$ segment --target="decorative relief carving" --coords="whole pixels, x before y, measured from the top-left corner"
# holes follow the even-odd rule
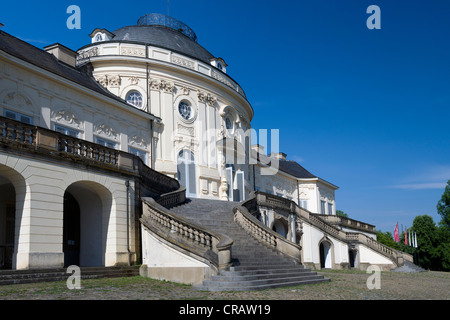
[[[155,90],[157,91],[162,90],[167,93],[173,93],[175,89],[175,85],[173,83],[163,80],[159,81],[159,80],[154,79],[149,81],[149,86],[151,90]]]
[[[104,76],[100,76],[96,78],[96,81],[101,85],[106,88],[108,84],[108,79],[107,75],[102,75]]]
[[[174,84],[166,81],[165,80],[161,80],[160,88],[165,92],[169,93],[173,93],[175,88]]]
[[[145,49],[134,47],[121,47],[121,54],[123,55],[136,56],[141,57],[145,57]]]
[[[79,127],[81,126],[81,123],[77,116],[70,111],[66,110],[60,110],[58,111],[52,111],[52,115],[51,116],[54,121],[59,122],[63,122]]]
[[[108,75],[108,82],[111,87],[119,87],[121,83],[121,79],[119,75]]]
[[[98,55],[98,48],[96,47],[94,47],[90,49],[82,52],[78,54],[76,59],[77,61],[77,62],[81,60],[88,59],[91,57],[99,56]]]
[[[212,77],[217,80],[221,82],[234,89],[235,90],[237,90],[237,87],[230,82],[230,81],[220,74],[214,71],[212,71]]]
[[[31,102],[28,98],[16,92],[11,92],[7,94],[3,100],[3,103],[13,106],[18,107],[24,108],[23,107],[31,106],[32,103]]]
[[[159,80],[152,79],[154,80],[150,80],[149,85],[150,89],[153,90],[159,91],[160,89],[160,85],[161,85]]]
[[[203,92],[199,90],[197,90],[197,96],[199,101],[205,103],[206,103],[211,106],[212,106],[217,102],[217,98],[208,93]]]
[[[115,128],[114,130],[111,126],[101,123],[103,124],[96,125],[94,126],[94,130],[96,134],[100,135],[104,135],[114,139],[117,139],[117,134]]]
[[[176,56],[172,56],[172,63],[183,66],[184,67],[192,69],[195,69],[195,63],[192,61]]]
[[[142,148],[147,148],[149,143],[146,139],[138,135],[135,135],[129,138],[129,144],[138,146]]]

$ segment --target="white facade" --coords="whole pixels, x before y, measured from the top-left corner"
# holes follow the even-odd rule
[[[247,199],[252,191],[260,191],[292,200],[308,214],[336,215],[336,186],[311,174],[298,165],[281,157],[282,166],[268,169],[261,162],[249,163],[250,130],[253,110],[242,89],[229,75],[230,68],[222,58],[209,56],[196,45],[178,50],[133,40],[139,29],[134,27],[120,38],[105,29],[95,29],[91,34],[91,43],[74,52],[57,44],[46,48],[55,59],[1,33],[2,40],[14,42],[24,50],[42,55],[45,61],[30,61],[5,50],[0,50],[0,114],[2,121],[0,160],[0,267],[5,263],[5,252],[13,249],[11,267],[15,269],[41,268],[67,265],[70,261],[69,252],[76,251],[75,263],[84,266],[110,266],[142,261],[163,275],[169,265],[174,272],[179,268],[192,270],[192,284],[211,274],[207,264],[160,241],[139,225],[139,197],[151,190],[141,190],[133,161],[127,158],[129,171],[121,170],[121,161],[113,168],[81,161],[76,152],[69,156],[54,147],[40,153],[13,142],[28,143],[16,121],[5,128],[9,118],[44,130],[49,136],[28,137],[45,146],[52,132],[71,137],[139,157],[148,168],[178,180],[186,188],[186,196],[240,202]],[[372,261],[385,265],[394,264],[372,249],[361,246],[350,249],[344,235],[332,236],[324,229],[305,220],[300,233],[295,216],[266,209],[262,214],[261,223],[302,247],[301,261],[316,268],[334,268],[351,264],[348,250],[356,250],[357,264],[366,264]],[[69,228],[65,222],[74,219],[79,229]],[[74,148],[69,144],[64,151]]]

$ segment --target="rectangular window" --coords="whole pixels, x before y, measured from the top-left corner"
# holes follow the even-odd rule
[[[116,143],[105,139],[99,138],[97,136],[96,141],[96,143],[104,146],[110,148],[115,149],[116,145]]]
[[[333,214],[333,204],[332,203],[328,203],[328,214],[331,215]]]
[[[142,159],[142,160],[145,164],[146,162],[147,153],[141,150],[130,147],[129,148],[129,153],[130,153],[137,156]]]
[[[55,131],[59,132],[63,134],[77,138],[78,138],[79,132],[79,131],[73,129],[58,125],[55,125]]]
[[[325,201],[320,200],[322,201],[320,201],[321,207],[321,214],[326,214],[325,209],[326,204]]]
[[[304,209],[308,210],[308,200],[300,199],[299,202],[300,207],[304,208]]]
[[[5,108],[2,115],[10,119],[23,122],[29,124],[33,124],[33,117],[27,115],[14,111],[6,109]]]

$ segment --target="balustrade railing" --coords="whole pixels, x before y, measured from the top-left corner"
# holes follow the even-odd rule
[[[282,236],[264,225],[254,216],[258,211],[259,200],[263,201],[267,199],[258,198],[258,193],[252,193],[249,199],[234,208],[234,220],[245,230],[257,240],[268,247],[275,249],[279,252],[288,256],[299,263],[301,259],[300,249],[302,248],[299,245],[286,239]],[[283,201],[278,202],[273,200],[272,205],[281,206],[287,204]],[[272,200],[272,198],[268,201]]]
[[[25,148],[29,148],[36,152],[40,151],[47,156],[58,157],[62,160],[77,161],[86,161],[91,165],[95,165],[102,168],[117,170],[123,170],[141,179],[143,184],[160,194],[164,194],[178,191],[178,195],[170,195],[168,201],[174,205],[178,200],[183,202],[183,190],[179,190],[180,186],[177,180],[150,168],[137,156],[130,154],[126,152],[114,149],[47,129],[35,126],[0,116],[0,143],[4,147]]]
[[[365,230],[374,232],[374,226],[362,223],[356,220],[334,216],[326,216],[318,214],[313,214],[299,207],[294,201],[259,191],[254,193],[254,198],[257,204],[249,204],[252,199],[247,203],[241,205],[255,207],[257,212],[259,207],[270,207],[274,209],[279,209],[293,213],[299,218],[322,230],[332,236],[344,242],[356,242],[364,244],[368,247],[384,255],[396,263],[401,265],[403,260],[407,260],[412,261],[412,256],[406,253],[398,251],[387,246],[362,233],[356,232],[345,232],[337,228],[333,224],[341,223],[345,224]],[[253,221],[247,217],[246,222],[241,224],[256,237],[262,238],[262,233],[257,231],[257,227],[250,225],[258,223],[263,226],[255,217]]]
[[[229,237],[211,232],[188,221],[172,213],[164,207],[151,198],[143,198],[144,208],[143,215],[140,220],[143,225],[153,232],[169,241],[175,246],[180,246],[184,249],[189,251],[198,256],[202,257],[219,269],[228,269],[231,265],[231,249],[233,242]]]

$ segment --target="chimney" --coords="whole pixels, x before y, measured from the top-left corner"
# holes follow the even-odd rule
[[[280,159],[282,160],[286,160],[287,154],[283,153],[284,152],[280,152],[278,153],[270,153],[269,157],[270,156],[272,158]]]
[[[74,51],[58,43],[57,43],[44,47],[44,50],[49,53],[54,55],[58,60],[72,67],[76,67],[76,59],[77,53]]]

